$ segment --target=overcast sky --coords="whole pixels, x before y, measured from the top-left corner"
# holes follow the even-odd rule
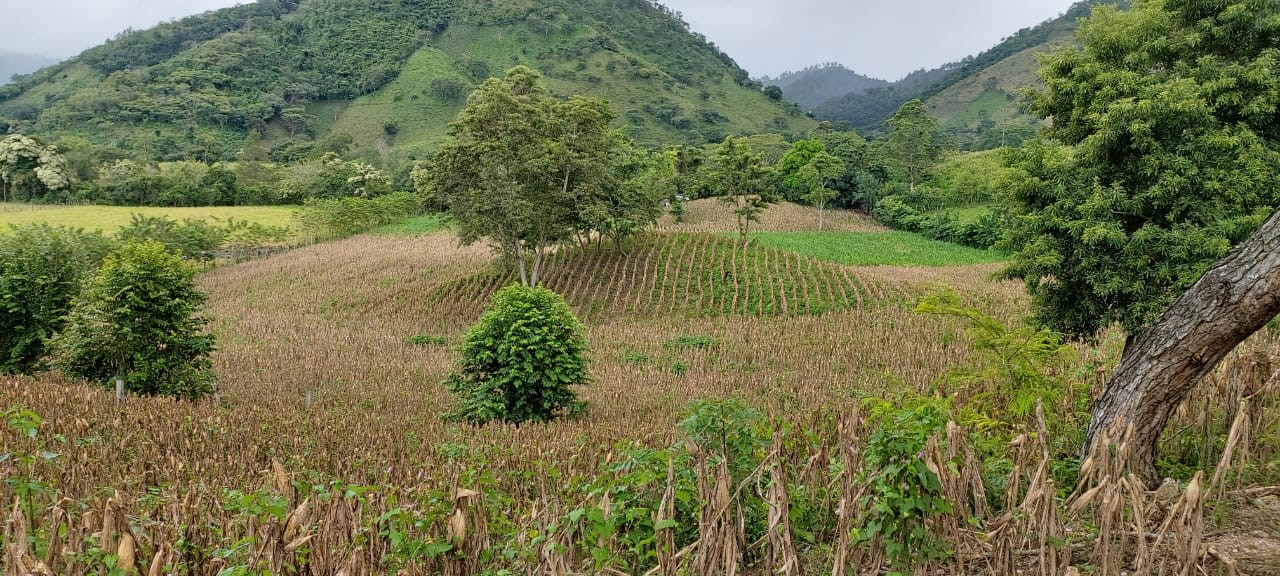
[[[930,68],[985,50],[1012,33],[1064,12],[1073,0],[667,0],[665,4],[683,13],[687,21],[756,76],[771,75],[817,63],[836,61],[864,74],[894,80],[917,68]],[[243,2],[236,0],[0,0],[0,21],[6,24],[0,38],[0,52],[26,52],[64,58],[103,42],[126,27],[145,28],[168,19]]]

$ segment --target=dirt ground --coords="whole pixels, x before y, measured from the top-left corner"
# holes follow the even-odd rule
[[[1208,527],[1205,539],[1206,549],[1211,557],[1216,557],[1220,574],[1235,574],[1251,576],[1280,576],[1280,487],[1248,490],[1232,499],[1225,511],[1226,519],[1222,528]]]

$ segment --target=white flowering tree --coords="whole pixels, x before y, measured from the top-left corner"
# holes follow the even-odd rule
[[[64,190],[70,187],[70,176],[65,158],[55,145],[47,145],[36,139],[19,134],[12,134],[0,141],[0,200],[6,201],[17,200],[30,200],[42,197],[49,193]]]

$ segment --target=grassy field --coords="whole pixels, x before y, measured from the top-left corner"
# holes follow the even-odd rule
[[[373,232],[379,234],[386,234],[406,236],[422,236],[436,232],[448,226],[447,218],[441,215],[428,214],[408,219],[399,223],[387,225],[377,228]]]
[[[825,232],[765,232],[751,234],[752,239],[762,246],[795,252],[807,257],[854,266],[946,266],[969,265],[999,262],[1007,259],[1006,255],[996,251],[982,250],[927,239],[917,234],[905,232]]]
[[[98,229],[109,234],[129,224],[133,213],[148,216],[163,216],[177,220],[188,219],[232,218],[276,226],[294,227],[292,215],[296,208],[288,206],[215,207],[176,208],[97,206],[52,206],[21,204],[0,204],[0,233],[8,233],[9,225],[16,224],[45,223],[93,230]]]
[[[683,222],[678,222],[668,213],[659,219],[657,229],[663,232],[737,232],[737,224],[731,207],[718,199],[709,198],[695,200],[684,203]],[[751,227],[755,230],[778,232],[802,232],[815,230],[818,222],[818,211],[814,208],[784,201],[771,206],[759,216],[760,221]],[[889,230],[864,213],[850,210],[828,210],[824,216],[825,229],[834,231],[855,232],[883,232]]]

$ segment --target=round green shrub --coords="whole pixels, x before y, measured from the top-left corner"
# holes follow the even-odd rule
[[[199,314],[206,297],[194,285],[195,268],[154,240],[126,244],[107,258],[72,306],[65,328],[51,343],[56,363],[66,374],[114,387],[114,378],[123,378],[127,392],[147,395],[161,395],[192,399],[212,392],[211,363],[207,356],[214,350],[214,337],[204,332],[207,320]]]
[[[466,335],[460,350],[461,357],[455,370],[444,383],[447,389],[458,397],[458,409],[451,417],[476,424],[498,420],[513,423],[546,422],[567,411],[577,410],[581,406],[572,387],[589,382],[586,357],[587,345],[582,325],[561,296],[547,289],[513,285],[500,290],[494,297],[491,308]]]

